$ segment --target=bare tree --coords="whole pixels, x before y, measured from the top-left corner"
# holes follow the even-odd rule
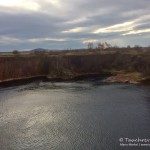
[[[132,47],[129,45],[126,47],[129,49]]]
[[[91,42],[89,42],[88,45],[88,49],[93,49],[94,48],[94,44]]]
[[[100,49],[104,49],[104,44],[99,42],[97,45],[97,48]]]
[[[106,42],[105,43],[105,47],[108,48],[112,47],[111,44],[110,44]]]

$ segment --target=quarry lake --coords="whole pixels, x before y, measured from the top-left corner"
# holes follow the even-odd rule
[[[124,149],[125,146],[120,145],[121,143],[128,144],[127,138],[136,140],[134,143],[138,143],[136,139],[150,139],[150,87],[141,85],[123,84],[113,84],[103,83],[99,80],[90,79],[90,80],[70,82],[45,82],[39,81],[23,85],[4,88],[0,88],[0,149],[3,150],[117,150]],[[141,150],[145,148],[149,149],[150,145],[144,147],[136,146],[136,150]],[[144,143],[145,144],[150,144],[150,142],[140,141],[138,144]],[[126,145],[126,149],[132,149],[133,146]]]

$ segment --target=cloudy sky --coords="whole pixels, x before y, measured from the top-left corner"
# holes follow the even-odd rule
[[[97,42],[102,42],[106,41],[114,45],[124,46],[129,45],[137,45],[146,46],[150,45],[150,0],[0,0],[0,51],[8,51],[16,49],[20,50],[37,48],[42,47],[42,48],[57,49],[77,48],[86,47],[87,43],[91,41],[96,43]]]

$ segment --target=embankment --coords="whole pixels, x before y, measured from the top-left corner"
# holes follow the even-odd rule
[[[150,56],[143,53],[142,55],[135,55],[116,53],[112,54],[101,54],[79,55],[65,55],[47,56],[49,55],[43,56],[29,56],[31,57],[22,56],[4,57],[0,57],[0,82],[2,83],[11,81],[18,80],[42,77],[50,79],[69,80],[84,76],[96,75],[100,76],[103,75],[113,75],[113,78],[108,80],[113,81],[125,82],[129,82],[132,77],[132,83],[135,79],[135,82],[146,82],[146,80],[149,80],[150,74]],[[118,76],[121,72],[122,76],[120,81],[114,76]],[[128,79],[127,76],[124,80],[124,75],[128,74]]]

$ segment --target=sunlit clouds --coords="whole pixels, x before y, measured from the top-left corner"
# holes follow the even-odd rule
[[[133,27],[136,25],[133,25],[133,22],[127,22],[120,24],[116,24],[108,27],[99,29],[93,32],[94,33],[96,34],[101,33],[107,33],[118,32],[127,31],[133,29]]]
[[[62,32],[64,33],[76,33],[85,31],[87,28],[85,27],[78,27],[76,28],[71,29],[64,31]]]
[[[31,0],[0,0],[0,6],[6,7],[7,9],[12,8],[17,8],[31,10],[35,11],[36,9],[36,11],[39,10],[40,6],[36,1],[31,1],[33,0],[29,1]]]
[[[13,45],[17,43],[25,43],[30,42],[30,43],[45,42],[52,42],[50,41],[55,42],[60,42],[67,41],[67,39],[63,38],[38,38],[24,39],[23,40],[18,38],[10,37],[0,37],[0,44],[3,45],[13,44]]]
[[[89,39],[87,40],[83,40],[83,44],[91,43],[95,43],[99,41],[95,39]]]
[[[136,30],[130,31],[126,33],[122,34],[124,35],[128,35],[139,34],[146,33],[150,33],[150,28],[148,29]]]

